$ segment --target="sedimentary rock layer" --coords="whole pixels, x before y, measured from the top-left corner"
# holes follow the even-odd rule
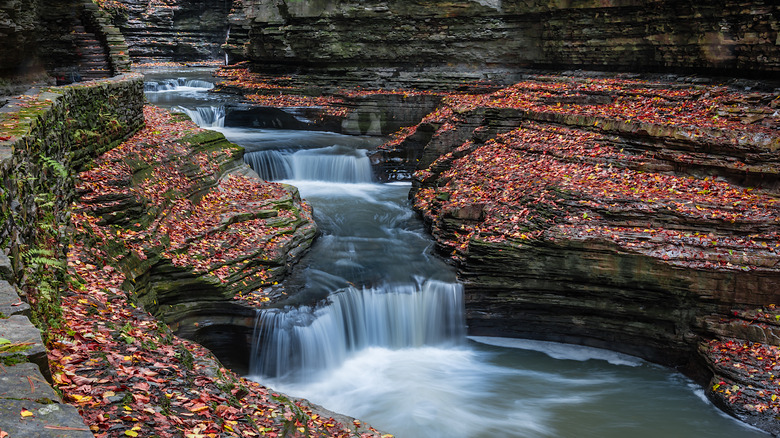
[[[556,2],[546,1],[494,1],[422,2],[402,0],[376,0],[368,2],[274,1],[247,0],[239,3],[230,17],[231,32],[226,47],[232,60],[250,59],[257,69],[306,72],[336,76],[343,81],[359,81],[388,86],[400,84],[451,88],[464,79],[511,79],[512,73],[523,67],[586,68],[605,70],[730,72],[741,76],[779,71],[778,6],[770,1],[748,2],[725,0],[707,3],[662,1],[642,2],[633,0]]]
[[[780,198],[778,194],[780,143],[777,93],[743,93],[727,87],[606,78],[538,76],[487,95],[452,94],[444,98],[442,107],[386,146],[388,156],[407,144],[418,152],[412,200],[429,225],[441,251],[454,260],[465,286],[468,323],[471,333],[563,341],[618,350],[680,368],[705,382],[714,374],[711,394],[728,410],[753,423],[775,430],[767,416],[779,409],[773,376],[762,383],[734,371],[727,359],[731,342],[755,347],[762,354],[731,354],[747,366],[773,356],[778,343],[774,318],[752,319],[744,314],[771,307],[780,299]],[[731,386],[764,388],[742,397]]]
[[[199,61],[224,58],[220,46],[225,42],[228,27],[227,18],[233,2],[228,0],[202,0],[192,1],[178,0],[165,2],[146,0],[123,0],[121,9],[117,10],[115,21],[122,31],[130,47],[130,53],[135,61]]]
[[[124,273],[128,279],[128,285],[144,308],[191,337],[196,338],[200,320],[206,313],[211,324],[229,323],[234,318],[247,318],[239,325],[251,331],[252,315],[250,308],[232,304],[243,295],[256,303],[263,298],[251,295],[261,287],[281,279],[298,256],[308,248],[316,233],[310,209],[300,198],[295,188],[261,181],[239,160],[244,150],[228,142],[217,132],[200,130],[191,122],[152,108],[146,108],[147,128],[123,144],[97,158],[92,168],[78,176],[79,205],[73,216],[78,230],[94,240],[92,247]]]

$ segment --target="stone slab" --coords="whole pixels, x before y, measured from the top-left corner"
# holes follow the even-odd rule
[[[15,287],[6,281],[4,280],[0,280],[0,314],[4,315],[7,317],[14,315],[29,315],[30,307],[27,303],[22,301],[16,291]]]
[[[0,398],[10,398],[20,400],[29,400],[41,403],[59,402],[60,398],[48,383],[42,375],[38,366],[32,363],[24,363],[12,366],[4,366],[0,367]]]
[[[0,399],[0,430],[6,432],[10,438],[92,438],[95,437],[85,424],[76,407],[58,403],[42,404],[27,400]],[[33,415],[23,417],[20,413],[24,410],[30,411]]]
[[[44,374],[47,380],[50,379],[47,353],[41,337],[41,333],[39,329],[33,325],[27,317],[23,315],[14,315],[5,319],[0,319],[0,338],[8,339],[12,343],[30,343],[25,350],[0,353],[0,358],[21,354],[27,361],[36,364]]]

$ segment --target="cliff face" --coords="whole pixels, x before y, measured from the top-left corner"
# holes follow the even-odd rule
[[[4,40],[0,48],[0,56],[3,60],[0,75],[4,76],[18,74],[20,70],[31,67],[24,62],[28,60],[30,53],[36,46],[39,24],[38,1],[5,1],[0,6],[0,36]]]
[[[661,1],[643,2],[631,0],[591,1],[492,1],[422,2],[403,0],[376,0],[368,2],[274,1],[246,0],[237,5],[230,17],[231,30],[227,48],[232,60],[249,59],[260,69],[276,68],[291,70],[300,68],[313,73],[327,73],[347,78],[369,77],[381,85],[399,81],[411,81],[419,85],[432,86],[443,81],[495,77],[495,73],[513,71],[523,67],[582,68],[608,70],[654,71],[689,70],[767,75],[780,70],[780,46],[778,42],[780,7],[771,1],[746,2],[727,0],[706,3]],[[413,71],[415,76],[403,77]]]
[[[28,89],[31,82],[48,80],[47,75],[59,77],[58,84],[80,80],[100,79],[129,71],[128,49],[119,29],[109,24],[110,18],[90,0],[58,0],[44,3],[36,1],[23,2],[9,1],[0,4],[0,57],[3,61],[0,65],[0,78],[6,78],[0,84],[0,95],[10,95],[22,93]],[[61,79],[67,76],[69,80],[65,82]]]
[[[225,41],[228,27],[227,17],[232,5],[232,0],[178,0],[162,2],[149,0],[125,0],[121,2],[125,6],[117,15],[116,22],[125,36],[133,59],[144,61],[197,61],[219,59],[223,57],[220,47]]]

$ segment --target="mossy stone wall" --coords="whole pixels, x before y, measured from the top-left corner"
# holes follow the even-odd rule
[[[69,208],[75,196],[73,174],[87,166],[93,158],[115,146],[142,127],[144,99],[142,75],[128,74],[103,81],[46,89],[35,95],[27,96],[6,106],[0,116],[0,125],[3,129],[0,144],[0,179],[2,183],[0,194],[0,249],[5,249],[11,261],[11,280],[32,305],[35,322],[44,329],[49,312],[56,312],[59,294],[65,280],[65,257],[69,236]]]

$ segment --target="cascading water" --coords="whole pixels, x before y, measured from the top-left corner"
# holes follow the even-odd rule
[[[463,295],[452,268],[433,255],[431,241],[422,224],[409,209],[407,197],[410,184],[373,184],[365,151],[373,146],[368,141],[331,133],[232,128],[218,128],[229,139],[247,148],[246,160],[265,178],[293,183],[313,207],[322,235],[285,283],[300,304],[258,312],[252,377],[267,386],[364,420],[401,438],[485,438],[489,437],[612,438],[705,437],[722,438],[767,436],[727,417],[707,402],[702,390],[678,373],[614,352],[560,344],[506,339],[464,338]],[[176,93],[151,92],[150,97],[179,96],[170,106],[214,108],[212,100],[199,105],[204,93],[189,96],[189,102]]]
[[[369,159],[365,150],[355,150],[342,146],[337,145],[324,148],[294,151],[286,150],[268,150],[246,153],[243,160],[248,164],[264,179],[273,181],[280,180],[315,180],[348,183],[372,183],[372,172]]]
[[[348,288],[330,296],[328,304],[317,307],[301,307],[260,311],[257,319],[250,370],[253,374],[279,379],[302,381],[313,381],[318,372],[335,369],[345,362],[352,353],[371,347],[383,347],[395,349],[422,347],[428,345],[457,345],[465,342],[462,291],[458,284],[430,280],[418,285],[389,286],[366,289]]]
[[[185,113],[200,127],[215,128],[224,127],[225,117],[226,114],[224,106],[216,106],[204,107],[200,106],[193,109],[183,107],[179,107],[178,110]]]
[[[214,87],[213,83],[197,79],[178,78],[176,79],[169,79],[157,82],[155,81],[145,82],[144,87],[144,91],[148,93],[153,92],[165,92],[170,91],[179,92],[194,91],[209,90]]]

